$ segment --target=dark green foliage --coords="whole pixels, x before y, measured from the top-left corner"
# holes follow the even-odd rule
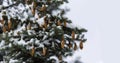
[[[5,52],[7,54],[3,55],[7,58],[4,58],[6,62],[10,62],[12,60],[16,60],[15,63],[24,63],[22,62],[29,63],[54,63],[58,61],[55,59],[51,59],[53,56],[57,58],[59,63],[66,63],[63,58],[63,57],[72,56],[74,49],[76,41],[79,43],[80,42],[84,42],[87,40],[85,39],[84,38],[84,34],[81,33],[86,32],[88,31],[86,29],[72,26],[68,26],[72,24],[72,21],[65,17],[64,16],[64,15],[67,11],[64,9],[59,8],[61,4],[68,3],[68,1],[66,0],[12,0],[12,2],[17,2],[6,7],[3,7],[4,14],[2,17],[2,21],[3,21],[2,25],[3,25],[1,30],[0,28],[0,32],[4,31],[3,32],[0,36],[0,44],[4,44],[0,46],[0,50]],[[18,6],[22,3],[25,8],[24,8],[23,12],[19,11],[13,13],[17,13],[13,16],[9,13],[15,11],[13,10],[9,10],[16,7],[14,6]],[[56,11],[60,11],[54,15],[53,12],[58,12]],[[15,10],[19,10],[17,7]],[[27,15],[28,17],[25,16]],[[37,15],[38,17],[35,16]],[[1,13],[3,13],[2,11]],[[79,47],[78,45],[77,47]],[[30,6],[31,5],[33,6]],[[7,11],[4,11],[5,10]],[[9,11],[11,12],[8,12]]]

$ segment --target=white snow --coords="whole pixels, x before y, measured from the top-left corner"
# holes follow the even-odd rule
[[[28,17],[28,13],[26,12],[24,12],[23,15],[24,18],[22,18],[24,22]]]
[[[7,0],[3,0],[3,4],[1,4],[5,7],[8,6]]]
[[[49,43],[50,45],[49,40],[45,40],[44,39],[43,44],[49,45]]]
[[[55,47],[55,43],[53,42],[52,41],[52,46],[50,47]]]
[[[32,35],[36,33],[35,32],[34,30],[27,30],[28,34],[28,35]]]
[[[59,59],[55,56],[52,56],[48,59],[55,59],[56,61],[56,63],[59,63]]]
[[[18,45],[23,45],[23,46],[27,44],[21,37],[21,40],[16,42]]]
[[[75,25],[71,24],[67,24],[66,28],[67,27],[72,28],[75,28]]]
[[[0,9],[4,8],[3,7],[3,5],[0,5]]]
[[[24,26],[17,26],[19,27],[15,30],[14,31],[14,36],[19,35],[16,33],[21,32],[26,29],[25,26],[25,24],[22,25]],[[28,29],[28,31],[29,31],[29,30]]]
[[[39,45],[40,41],[36,39],[35,40],[35,44]]]
[[[18,12],[22,13],[25,9],[24,5],[21,3],[16,7],[18,7],[20,11]]]
[[[0,43],[0,48],[2,48],[4,46],[5,42],[3,39]]]
[[[40,47],[44,47],[44,44],[40,43],[39,46]]]
[[[40,18],[36,21],[40,26],[44,24],[44,17]]]
[[[42,40],[44,40],[48,38],[47,34],[46,36],[45,34]]]
[[[57,26],[58,29],[62,29],[62,27],[61,26]]]
[[[10,59],[9,63],[15,63],[19,61],[17,60]]]
[[[76,50],[78,51],[72,52],[74,53],[73,56],[69,56],[66,58],[63,59],[69,63],[74,63],[77,59],[79,62],[81,58],[80,51],[81,50]]]
[[[72,38],[70,35],[64,34],[65,39],[66,37],[71,38]]]
[[[8,46],[11,47],[12,47],[12,44],[10,42]]]
[[[33,43],[34,43],[35,39],[31,38],[33,39],[29,39],[31,40],[28,42]]]
[[[53,30],[50,34],[50,36],[53,36],[55,33]]]
[[[61,41],[57,39],[54,40],[59,43],[61,42]]]

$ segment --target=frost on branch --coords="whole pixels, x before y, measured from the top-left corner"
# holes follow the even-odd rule
[[[88,31],[87,30],[83,28],[74,26],[71,21],[66,17],[63,15],[67,12],[65,11],[67,10],[60,8],[60,4],[61,5],[69,2],[66,0],[3,0],[2,4],[0,8],[0,48],[0,52],[1,50],[3,54],[4,52],[3,59],[4,61],[8,63],[17,63],[15,62],[22,63],[62,63],[67,62],[62,58],[67,58],[65,57],[70,56],[74,53],[72,52],[75,51],[78,49],[83,49],[83,44],[86,40],[84,37],[83,31],[84,32]],[[57,12],[55,15],[54,12]]]

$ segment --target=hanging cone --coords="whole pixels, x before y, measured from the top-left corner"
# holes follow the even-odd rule
[[[42,53],[45,57],[47,49],[46,46],[45,48],[44,46]]]
[[[60,20],[58,20],[57,23],[58,26],[62,25],[61,24]]]
[[[72,45],[69,41],[68,47],[71,48],[72,46]]]
[[[75,33],[76,32],[72,31],[72,38],[74,41],[75,37]]]
[[[64,48],[65,42],[63,39],[61,42],[61,48]]]
[[[46,30],[47,27],[47,23],[43,23],[45,24],[43,25]]]
[[[74,50],[77,50],[77,45],[78,44],[74,43]]]
[[[47,18],[47,16],[44,17],[44,22],[46,22]]]
[[[31,25],[30,22],[27,26],[27,30],[31,30]]]
[[[44,19],[44,24],[43,26],[46,30],[48,23],[47,25],[46,19],[47,21],[47,16],[45,16]]]
[[[40,9],[41,12],[46,11],[46,6],[44,4]]]
[[[82,43],[81,41],[79,46],[82,51],[83,48],[83,41]]]
[[[33,17],[35,14],[35,8],[33,8],[32,11]]]
[[[4,33],[5,32],[7,31],[4,25],[2,29]]]
[[[8,29],[10,30],[12,25],[11,21],[8,21]]]
[[[67,24],[65,20],[64,23],[65,28]]]
[[[35,52],[35,48],[33,47],[31,51],[31,56],[34,56]]]

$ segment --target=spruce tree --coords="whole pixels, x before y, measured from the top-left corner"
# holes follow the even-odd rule
[[[3,0],[1,5],[0,8],[0,34],[0,52],[4,53],[3,60],[4,61],[7,63],[13,62],[14,63],[58,63],[66,63],[63,58],[67,57],[68,56],[72,56],[73,52],[78,49],[78,48],[82,50],[83,48],[83,44],[86,40],[83,33],[88,31],[86,29],[78,27],[74,27],[76,26],[72,25],[72,21],[70,20],[66,17],[64,15],[67,11],[67,9],[60,8],[61,5],[68,3],[68,1],[66,0]]]

